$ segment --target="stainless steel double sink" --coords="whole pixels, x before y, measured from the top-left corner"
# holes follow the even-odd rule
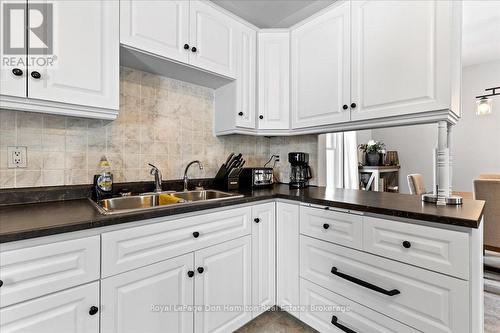
[[[153,209],[160,207],[186,205],[223,200],[242,197],[243,195],[224,192],[216,190],[197,190],[193,191],[177,192],[170,191],[150,193],[145,193],[138,195],[119,197],[101,200],[97,202],[92,201],[100,212],[107,215],[121,213],[130,212]],[[161,200],[160,195],[166,195],[165,199]]]

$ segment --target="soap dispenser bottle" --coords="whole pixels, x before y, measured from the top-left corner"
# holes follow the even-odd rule
[[[111,170],[111,166],[109,162],[105,156],[102,156],[99,163],[100,171],[98,174],[94,175],[92,193],[92,198],[96,201],[112,197],[113,191],[113,176]]]

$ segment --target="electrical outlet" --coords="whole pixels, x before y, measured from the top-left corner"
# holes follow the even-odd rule
[[[9,146],[7,151],[8,155],[8,168],[26,168],[27,166],[27,147],[25,146]]]
[[[280,156],[278,155],[274,155],[275,157],[275,162],[280,162]]]

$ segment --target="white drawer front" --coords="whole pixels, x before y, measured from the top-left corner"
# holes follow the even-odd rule
[[[469,289],[468,282],[401,263],[303,236],[301,236],[301,276],[328,289],[424,332],[442,332],[457,333],[469,331]],[[367,287],[332,273],[332,267],[336,267],[336,274],[343,274],[369,283],[386,291],[400,292],[391,296]]]
[[[436,228],[369,217],[365,217],[364,232],[364,250],[379,255],[433,270],[468,280],[469,278],[469,261],[465,259],[469,257],[469,245],[468,234],[461,232]]]
[[[300,206],[300,232],[303,234],[353,248],[362,249],[363,242],[362,238],[363,234],[363,216],[317,208]]]
[[[111,232],[102,234],[102,276],[106,277],[167,259],[176,256],[251,233],[250,219],[251,215],[251,207],[240,208],[185,218]],[[198,237],[194,238],[194,233],[198,233]]]
[[[306,306],[307,310],[300,313],[300,319],[312,327],[321,332],[343,332],[341,327],[337,327],[340,325],[359,333],[416,333],[417,331],[390,318],[334,293],[304,279],[301,279],[300,288],[300,297],[302,306]],[[331,322],[335,320],[336,326]]]
[[[0,309],[0,332],[5,333],[95,333],[99,332],[99,314],[100,310],[99,301],[99,283],[98,281],[81,286],[72,288],[4,308]],[[97,307],[97,313],[90,315],[89,311],[93,306]]]
[[[100,263],[100,244],[99,235],[80,239],[59,242],[10,251],[4,251],[0,253],[0,279],[3,283],[0,289],[0,308],[16,303],[99,279]]]

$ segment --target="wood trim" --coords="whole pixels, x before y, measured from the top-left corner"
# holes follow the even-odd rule
[[[488,271],[498,273],[500,273],[500,268],[487,265],[484,265],[484,271]]]
[[[500,253],[500,247],[497,247],[489,245],[484,245],[484,249],[487,250]]]

